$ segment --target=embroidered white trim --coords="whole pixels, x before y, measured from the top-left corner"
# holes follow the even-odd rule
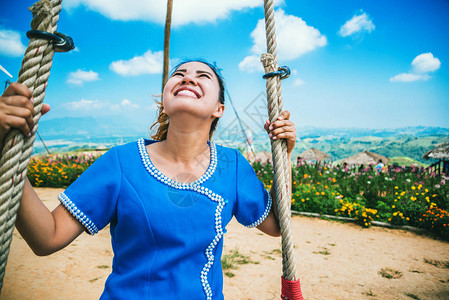
[[[147,171],[159,180],[168,185],[172,187],[184,189],[189,188],[193,188],[193,186],[202,184],[210,178],[214,174],[217,164],[217,152],[215,144],[213,142],[207,141],[210,148],[210,162],[208,168],[204,174],[199,178],[195,181],[190,183],[180,183],[167,177],[155,167],[151,161],[145,146],[145,142],[143,138],[137,140],[139,152],[141,156],[142,161]]]
[[[268,193],[268,201],[267,205],[263,214],[258,220],[251,224],[244,227],[252,228],[255,227],[259,225],[265,220],[269,213],[271,209],[272,203],[272,199],[270,193]]]
[[[64,192],[61,192],[58,197],[60,201],[71,214],[86,228],[91,235],[98,233],[98,229],[94,223],[82,212],[76,207],[76,206],[68,197]]]
[[[206,187],[200,185],[212,176],[217,166],[217,151],[214,143],[208,141],[211,155],[209,167],[203,176],[191,183],[186,184],[177,182],[167,177],[158,170],[155,167],[152,163],[146,150],[144,140],[143,138],[138,140],[138,147],[145,169],[156,179],[162,183],[176,189],[184,189],[193,191],[205,195],[211,200],[218,203],[218,205],[215,211],[215,227],[216,235],[205,251],[207,261],[201,272],[201,280],[202,286],[208,300],[212,300],[213,293],[207,278],[209,272],[214,262],[214,258],[213,250],[218,244],[224,233],[222,226],[222,217],[221,215],[224,205],[229,202],[220,196],[221,195],[216,194]]]

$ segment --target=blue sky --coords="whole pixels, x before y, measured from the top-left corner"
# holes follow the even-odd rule
[[[377,128],[394,128],[419,125],[449,127],[449,33],[449,2],[444,0],[422,1],[413,0],[373,1],[278,0],[276,7],[279,64],[289,66],[293,71],[292,77],[283,81],[284,107],[292,112],[292,118],[298,126]],[[77,48],[70,53],[56,53],[45,101],[53,107],[46,119],[85,116],[119,118],[138,126],[146,127],[155,120],[154,95],[160,94],[165,13],[166,1],[64,0],[58,30],[73,37]],[[203,58],[216,63],[221,68],[231,97],[243,121],[249,123],[251,112],[260,102],[260,94],[266,91],[258,56],[264,49],[263,1],[247,0],[236,1],[174,0],[170,54],[173,64],[184,58]],[[27,9],[34,1],[0,1],[0,64],[12,74],[16,80],[25,48],[28,42],[25,33],[30,27],[31,15]],[[232,123],[235,117],[229,102],[221,126]],[[5,81],[9,78],[0,71],[0,80]]]

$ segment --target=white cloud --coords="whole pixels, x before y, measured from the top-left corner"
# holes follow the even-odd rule
[[[140,108],[140,106],[131,102],[129,99],[124,99],[118,104],[116,104],[111,106],[111,110],[119,110],[128,108],[135,109]]]
[[[293,83],[294,86],[300,86],[304,84],[305,84],[305,82],[299,78],[296,78]]]
[[[341,27],[339,31],[339,34],[343,37],[345,37],[357,34],[357,33],[368,32],[368,33],[374,30],[375,26],[372,21],[369,17],[365,12],[360,12],[362,13],[358,15],[356,14],[349,20],[343,25]]]
[[[85,82],[89,82],[99,80],[98,73],[97,73],[93,71],[84,71],[80,69],[78,69],[78,70],[74,72],[70,72],[68,76],[67,83],[78,85],[82,85]]]
[[[65,107],[71,110],[75,110],[88,111],[92,110],[101,109],[105,107],[106,106],[106,102],[105,101],[97,100],[90,100],[82,99],[79,101],[68,102],[64,104]]]
[[[427,74],[433,72],[439,69],[441,65],[441,63],[439,59],[433,56],[433,54],[429,52],[430,53],[425,53],[421,54],[414,58],[411,64],[412,70],[408,73],[402,73],[390,78],[390,82],[403,82],[424,81],[428,80],[432,77]]]
[[[111,19],[124,21],[135,20],[146,21],[164,24],[166,15],[166,1],[154,0],[148,0],[144,1],[138,0],[130,0],[126,1],[120,0],[65,0],[63,6],[66,10],[70,11],[76,7],[83,6],[90,10],[95,11]],[[220,19],[225,19],[233,11],[237,11],[262,6],[263,1],[257,0],[232,0],[222,1],[200,0],[178,0],[174,2],[172,14],[172,25],[177,26],[192,23],[199,23],[214,22]],[[275,4],[284,2],[282,1],[275,1]]]
[[[441,63],[439,59],[433,56],[433,54],[429,52],[430,53],[424,53],[419,55],[413,60],[411,64],[413,68],[414,71],[418,73],[426,73],[435,71],[439,69],[441,65]]]
[[[420,81],[424,81],[430,79],[430,76],[426,74],[420,74],[406,73],[402,73],[390,78],[390,81],[393,82],[407,82]]]
[[[111,63],[110,68],[113,71],[121,75],[126,76],[136,76],[144,74],[155,74],[162,73],[163,55],[163,51],[153,52],[149,50],[142,56],[137,56],[129,60],[122,60],[116,61]]]
[[[140,106],[131,102],[129,99],[123,99],[120,103],[116,104],[106,100],[92,100],[82,99],[78,101],[68,102],[64,104],[65,108],[72,110],[83,111],[85,112],[90,111],[101,110],[102,112],[109,111],[116,111],[126,109],[136,109],[140,108]]]
[[[263,72],[263,67],[259,56],[253,55],[252,55],[245,57],[238,65],[240,70],[243,71],[250,73],[257,72]]]
[[[300,18],[292,15],[287,15],[282,9],[278,9],[275,13],[276,23],[276,31],[278,56],[282,61],[293,60],[304,54],[312,51],[320,47],[327,45],[327,38],[323,35],[315,28],[306,24],[307,23]],[[239,65],[246,66],[244,65],[254,66],[256,61],[254,57],[266,52],[266,42],[265,23],[264,19],[260,19],[251,34],[254,43],[251,49],[252,55],[245,58]],[[248,70],[254,71],[254,68],[249,68]]]
[[[2,55],[15,57],[19,57],[23,55],[26,49],[26,46],[22,44],[20,35],[18,32],[11,30],[0,30],[0,54]]]

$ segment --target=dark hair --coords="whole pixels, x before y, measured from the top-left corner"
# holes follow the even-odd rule
[[[170,73],[169,77],[171,77],[176,70],[182,65],[191,62],[198,62],[202,63],[206,65],[213,71],[217,78],[219,86],[219,90],[218,99],[220,103],[225,104],[225,84],[219,68],[215,64],[212,64],[203,59],[187,59],[173,67]],[[169,119],[168,115],[163,112],[164,109],[162,95],[161,97],[161,101],[157,102],[158,106],[158,117],[156,121],[150,128],[156,127],[156,133],[151,136],[152,139],[157,140],[164,140],[167,138],[167,134],[169,125]],[[216,128],[218,124],[218,119],[220,118],[215,118],[211,125],[209,136],[210,141]]]

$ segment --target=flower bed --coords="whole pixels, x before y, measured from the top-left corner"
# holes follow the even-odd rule
[[[379,173],[371,166],[335,166],[319,164],[308,164],[303,162],[292,168],[292,209],[301,212],[308,212],[354,218],[357,223],[364,227],[370,227],[373,221],[387,222],[393,225],[411,226],[426,229],[449,241],[449,185],[446,179],[425,172],[425,168],[415,167],[390,167]],[[266,185],[267,189],[271,187],[272,181],[272,165],[255,162],[253,166],[258,176]]]

